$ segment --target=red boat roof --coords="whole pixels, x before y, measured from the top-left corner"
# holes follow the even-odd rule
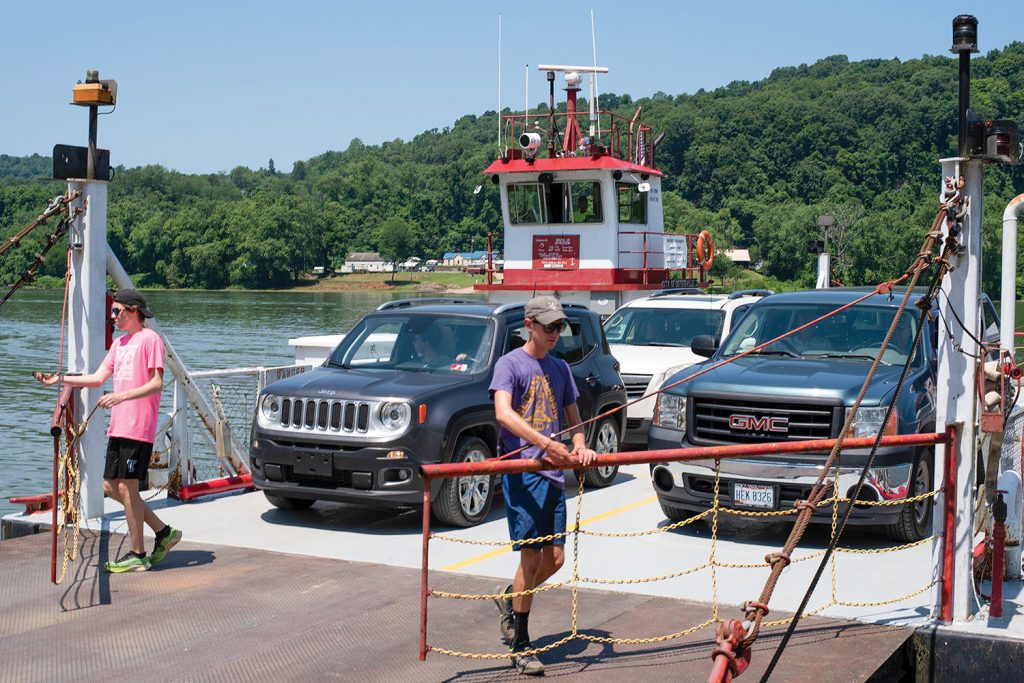
[[[568,171],[601,169],[602,170],[619,170],[636,174],[664,175],[658,170],[650,167],[642,166],[607,155],[603,155],[596,158],[592,156],[544,158],[538,158],[529,163],[524,159],[513,159],[506,161],[499,159],[493,162],[483,173],[487,175],[502,173],[533,173],[549,171]]]

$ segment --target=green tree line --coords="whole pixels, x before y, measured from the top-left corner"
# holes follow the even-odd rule
[[[957,64],[952,57],[850,62],[845,56],[832,56],[814,64],[776,69],[768,78],[675,97],[661,92],[639,99],[613,94],[601,96],[600,107],[630,118],[641,107],[641,120],[664,134],[654,161],[664,173],[663,193],[666,227],[673,232],[711,231],[719,248],[747,248],[763,276],[795,286],[812,286],[817,263],[805,244],[821,237],[815,218],[827,212],[837,220],[832,244],[841,252],[835,275],[845,283],[866,284],[896,276],[910,263],[936,211],[940,179],[939,159],[956,153]],[[109,243],[141,286],[216,288],[287,286],[313,267],[339,265],[348,252],[374,250],[395,255],[418,254],[425,257],[483,246],[486,234],[502,230],[496,187],[483,181],[481,172],[497,156],[495,111],[461,117],[450,127],[425,131],[411,139],[368,145],[355,138],[344,151],[331,151],[295,164],[290,174],[278,172],[270,159],[265,169],[236,168],[227,173],[186,175],[158,166],[116,168],[109,192]],[[0,232],[11,236],[40,213],[64,184],[49,180],[50,158],[0,156]],[[982,117],[1021,119],[1024,108],[1024,42],[973,59],[972,108]],[[985,289],[994,291],[998,284],[1000,215],[1007,201],[1024,190],[1024,169],[991,167],[985,178]],[[13,282],[33,260],[41,234],[0,258],[0,282]],[[41,272],[62,277],[65,259],[52,255]],[[715,269],[729,269],[724,259],[717,259]]]

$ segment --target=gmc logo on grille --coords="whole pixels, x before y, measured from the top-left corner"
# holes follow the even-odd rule
[[[768,416],[756,417],[752,415],[735,414],[729,416],[729,425],[731,429],[754,432],[763,432],[788,433],[788,418]]]

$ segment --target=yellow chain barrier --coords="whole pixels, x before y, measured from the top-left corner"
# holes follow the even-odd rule
[[[76,450],[78,440],[88,424],[88,419],[78,425],[73,424],[65,429],[65,442],[59,453],[57,479],[66,483],[63,493],[54,504],[57,508],[58,519],[63,546],[63,557],[61,571],[55,583],[60,586],[66,576],[69,563],[77,559],[81,524],[80,505],[81,476],[80,465]],[[68,539],[70,529],[71,543]]]
[[[519,655],[535,655],[550,651],[574,640],[614,645],[642,645],[663,642],[687,636],[720,622],[717,589],[717,569],[763,569],[771,566],[767,560],[754,563],[721,562],[717,557],[718,520],[721,513],[745,517],[772,517],[797,514],[798,510],[763,511],[741,510],[724,507],[720,504],[720,481],[719,461],[715,461],[714,492],[711,507],[687,518],[658,528],[634,532],[607,532],[581,529],[581,518],[583,495],[583,481],[579,483],[575,520],[572,526],[564,532],[518,541],[519,545],[545,543],[572,536],[573,542],[572,576],[564,580],[523,591],[498,594],[467,594],[429,589],[430,597],[469,600],[491,600],[528,596],[568,586],[571,591],[571,627],[568,635],[543,647],[515,653]],[[645,638],[619,638],[581,633],[578,629],[578,588],[580,584],[603,585],[629,585],[661,581],[696,573],[709,568],[711,576],[711,616],[704,622],[677,632]],[[676,572],[647,577],[616,579],[579,576],[579,535],[614,538],[633,538],[672,531],[709,517],[711,529],[709,556],[705,562]],[[854,602],[840,599],[838,595],[838,575],[836,557],[831,558],[832,595],[828,601],[814,609],[803,612],[803,617],[817,615],[831,607],[875,607],[898,603],[919,596],[939,583],[934,580],[919,589],[890,599],[870,602]],[[935,535],[914,542],[879,548],[836,547],[835,553],[876,554],[907,550],[936,540],[941,536]],[[472,653],[432,646],[427,646],[430,651],[445,655],[473,659],[497,660],[511,658],[512,652],[490,653]],[[512,541],[475,540],[431,532],[429,538],[467,545],[513,547]],[[878,506],[911,504],[937,496],[942,489],[894,500],[856,501],[855,505]],[[817,507],[831,506],[831,534],[834,539],[837,530],[839,505],[854,502],[849,499],[837,496],[834,491],[831,495],[817,503]],[[825,549],[792,558],[790,565],[823,556]],[[761,628],[787,625],[793,620],[789,618],[762,622]],[[834,466],[837,475],[839,463]]]

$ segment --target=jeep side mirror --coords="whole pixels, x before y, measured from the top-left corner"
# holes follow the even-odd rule
[[[690,350],[695,354],[707,358],[711,357],[717,349],[717,341],[714,335],[697,335],[692,340]]]

